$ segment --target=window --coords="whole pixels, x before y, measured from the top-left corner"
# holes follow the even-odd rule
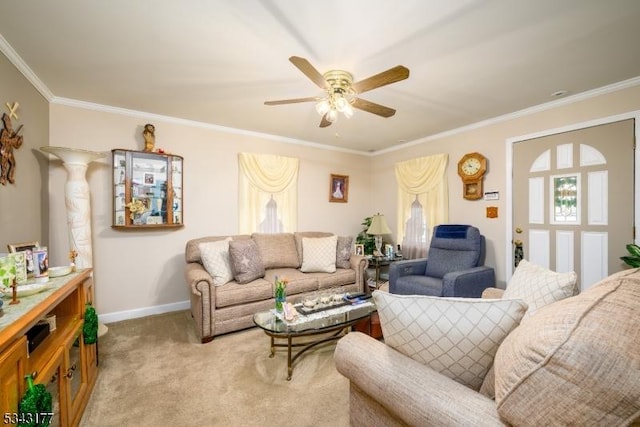
[[[402,252],[404,257],[410,259],[420,258],[426,256],[428,245],[429,231],[427,226],[434,226],[448,221],[448,203],[447,184],[445,174],[448,154],[439,154],[396,163],[395,168],[398,191],[397,242],[403,242]]]
[[[284,230],[282,222],[278,217],[278,209],[277,204],[272,197],[267,203],[264,210],[264,220],[260,223],[257,231],[261,233],[266,233],[270,234],[283,232]]]
[[[410,218],[406,221],[404,237],[402,243],[403,256],[414,259],[426,257],[429,240],[429,233],[422,205],[417,199],[411,204]],[[410,255],[405,255],[406,252]]]
[[[297,228],[297,195],[298,159],[280,156],[245,153],[239,153],[239,234],[250,234],[254,232],[294,232]]]

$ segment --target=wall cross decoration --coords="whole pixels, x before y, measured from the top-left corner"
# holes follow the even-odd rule
[[[15,181],[15,173],[16,163],[14,153],[14,149],[18,149],[23,144],[23,136],[19,134],[22,129],[22,125],[20,125],[16,131],[13,130],[10,115],[4,113],[2,117],[4,128],[0,130],[0,184],[4,185],[8,182],[13,184]]]
[[[8,101],[5,104],[7,107],[9,111],[9,118],[15,118],[17,121],[18,117],[18,116],[16,112],[19,106],[19,104],[17,101],[12,104],[11,106]]]

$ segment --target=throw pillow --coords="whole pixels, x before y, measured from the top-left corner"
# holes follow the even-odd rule
[[[230,262],[236,283],[243,284],[248,283],[265,275],[265,268],[260,256],[257,245],[253,239],[247,239],[243,240],[233,240],[229,242],[229,248]]]
[[[502,298],[513,299],[523,299],[529,306],[526,316],[529,316],[542,307],[550,303],[575,295],[578,291],[577,284],[577,276],[575,272],[559,273],[552,271],[523,259],[520,262],[508,284]]]
[[[337,238],[336,261],[336,268],[350,269],[351,267],[350,260],[352,252],[353,240],[353,236],[340,236]]]
[[[282,268],[298,268],[300,264],[298,257],[293,234],[289,233],[277,233],[271,234],[253,233],[251,237],[256,243],[261,258],[264,265],[265,269]]]
[[[233,279],[233,270],[232,272],[229,256],[229,244],[231,238],[210,242],[203,242],[198,245],[202,263],[208,273],[212,276],[214,285],[218,286],[227,283]]]
[[[439,297],[412,295],[398,295],[374,290],[373,297],[377,307],[383,334],[386,344],[409,357],[426,365],[438,372],[475,390],[479,389],[485,376],[493,362],[494,356],[503,339],[518,325],[526,310],[526,304],[519,300],[495,300]]]
[[[328,237],[318,238],[302,238],[303,252],[303,261],[300,270],[305,273],[314,272],[321,272],[332,273],[336,271],[336,258],[337,236],[333,235]]]
[[[327,232],[309,231],[304,232],[294,232],[294,238],[298,255],[299,263],[299,267],[302,263],[303,258],[302,245],[302,238],[308,238],[329,237],[335,234]]]
[[[615,274],[576,296],[545,306],[523,321],[521,325],[507,337],[497,352],[494,365],[497,409],[501,418],[512,425],[631,425],[640,413],[640,347],[640,270],[634,269]]]

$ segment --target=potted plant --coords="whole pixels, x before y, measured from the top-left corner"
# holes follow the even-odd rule
[[[375,249],[375,237],[367,233],[368,228],[369,229],[373,216],[365,217],[361,224],[363,227],[362,231],[356,236],[356,244],[363,244],[364,248],[364,255],[372,255]]]
[[[635,268],[640,267],[640,247],[635,244],[626,244],[626,248],[630,255],[621,257],[620,258],[623,262],[631,267]]]

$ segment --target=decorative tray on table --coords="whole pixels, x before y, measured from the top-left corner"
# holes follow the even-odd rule
[[[370,295],[366,295],[363,293],[348,294],[335,294],[328,297],[316,297],[310,296],[305,298],[299,306],[296,305],[296,309],[300,314],[307,315],[347,305],[358,304],[371,297]]]
[[[340,307],[346,305],[350,305],[351,303],[347,301],[341,300],[342,301],[337,301],[326,304],[317,304],[313,306],[305,306],[304,303],[295,309],[301,314],[306,315],[319,312],[328,310],[334,308]]]

